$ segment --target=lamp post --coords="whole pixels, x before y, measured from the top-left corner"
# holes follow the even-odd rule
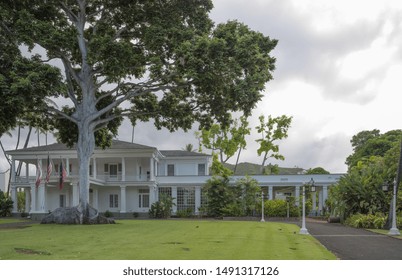
[[[303,184],[302,195],[302,226],[299,232],[299,234],[301,234],[308,235],[309,233],[306,227],[305,214],[305,184]],[[313,178],[312,177],[309,183],[310,187],[310,190],[314,192],[315,191],[315,187]]]
[[[396,220],[396,199],[397,184],[396,179],[394,179],[393,185],[393,189],[392,208],[392,226],[388,233],[388,235],[400,235],[400,233],[397,227]]]
[[[262,190],[261,195],[261,204],[262,202],[261,211],[262,214],[261,215],[261,220],[259,221],[264,222],[265,222],[264,215],[264,193]]]

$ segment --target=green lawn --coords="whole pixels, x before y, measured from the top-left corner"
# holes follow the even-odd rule
[[[385,235],[388,235],[389,230],[377,229],[369,229],[370,231]],[[402,235],[398,235],[400,236],[392,236],[392,237],[400,239],[402,239]]]
[[[113,225],[95,225],[91,226],[69,225],[46,225],[34,224],[30,227],[19,229],[0,229],[0,259],[71,260],[117,260],[121,259],[144,260],[161,260],[165,259],[178,260],[202,260],[271,259],[284,260],[337,259],[334,255],[328,251],[316,240],[312,236],[298,235],[299,228],[294,224],[227,221],[195,220],[122,220]]]
[[[23,222],[25,220],[20,219],[8,218],[0,218],[0,224],[15,223],[19,222]]]

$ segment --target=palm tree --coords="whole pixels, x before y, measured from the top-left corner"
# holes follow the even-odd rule
[[[196,148],[195,150],[193,144],[186,144],[185,148],[182,149],[183,151],[194,152],[196,151]]]

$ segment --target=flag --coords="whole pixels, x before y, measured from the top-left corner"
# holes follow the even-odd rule
[[[51,163],[50,158],[48,154],[47,163],[47,170],[46,179],[46,183],[49,183],[51,174],[52,172],[52,167],[53,169],[52,162]]]
[[[61,161],[59,173],[60,174],[59,181],[59,189],[61,190],[63,187],[65,178],[66,178],[67,173],[65,168],[63,164],[63,161]]]
[[[40,187],[39,186],[41,182],[42,172],[42,168],[39,160],[38,159],[37,166],[37,170],[36,181],[35,183],[36,187]]]

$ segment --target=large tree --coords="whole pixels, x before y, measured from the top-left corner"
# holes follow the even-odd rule
[[[111,134],[115,134],[123,116],[129,116],[132,122],[153,120],[157,128],[165,127],[172,131],[179,128],[188,129],[197,121],[201,127],[208,127],[214,122],[229,126],[231,112],[239,111],[248,116],[260,99],[266,82],[272,79],[275,59],[269,54],[278,42],[262,34],[251,30],[245,25],[236,21],[232,21],[214,26],[208,15],[213,6],[211,0],[174,0],[170,1],[142,0],[131,1],[125,0],[4,0],[0,4],[1,28],[15,39],[15,44],[28,46],[30,51],[38,50],[45,52],[37,60],[44,64],[54,61],[60,63],[63,76],[60,80],[65,86],[64,98],[68,99],[67,106],[61,109],[48,102],[47,112],[60,120],[56,124],[59,129],[59,139],[71,145],[75,143],[79,162],[80,209],[83,223],[88,222],[89,161],[96,144],[106,146]]]

